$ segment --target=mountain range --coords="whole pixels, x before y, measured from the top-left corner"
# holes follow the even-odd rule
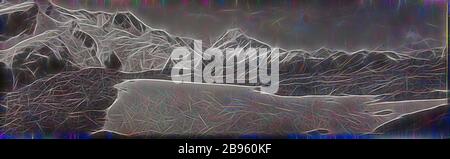
[[[74,129],[78,131],[94,130],[104,123],[104,110],[112,104],[117,96],[114,85],[128,79],[170,79],[170,70],[174,63],[170,57],[171,51],[177,47],[187,47],[190,51],[194,50],[194,39],[172,35],[163,30],[151,28],[131,12],[121,12],[109,13],[100,11],[70,10],[49,2],[31,2],[15,3],[5,2],[0,5],[0,89],[3,122],[4,132],[28,132],[38,129],[44,132]],[[400,101],[407,100],[440,99],[447,97],[446,71],[447,67],[447,47],[430,47],[434,40],[426,40],[416,43],[407,45],[403,48],[391,51],[381,50],[363,50],[352,52],[322,48],[310,51],[302,50],[288,50],[280,49],[280,88],[276,95],[283,96],[298,96],[321,95],[339,96],[358,95],[374,95],[378,101]],[[272,46],[249,36],[239,29],[229,29],[211,44],[207,44],[201,49],[205,50],[212,47],[224,50],[228,48],[260,48],[275,49]],[[37,125],[36,120],[42,121]],[[203,61],[204,65],[210,61]],[[257,86],[252,84],[243,85]]]

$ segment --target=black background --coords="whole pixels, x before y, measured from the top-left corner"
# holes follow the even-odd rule
[[[303,158],[307,159],[312,158],[351,158],[353,157],[362,159],[371,158],[389,158],[398,157],[405,158],[409,156],[419,157],[417,155],[425,155],[420,157],[431,158],[432,155],[440,155],[445,158],[450,146],[449,140],[261,140],[263,139],[253,140],[242,139],[236,140],[208,140],[162,139],[143,140],[133,139],[131,140],[4,140],[0,141],[3,154],[11,154],[15,157],[26,155],[57,156],[60,158],[72,157],[83,158],[104,157],[123,158],[178,158],[183,159],[196,158],[237,158],[252,158],[256,159],[261,158],[269,159],[274,158]],[[236,155],[212,153],[209,157],[202,155],[183,155],[177,154],[178,146],[186,144],[186,142],[191,145],[210,145],[219,146],[225,143],[240,143],[244,144],[261,143],[268,143],[272,144],[272,149],[270,154],[256,155]]]

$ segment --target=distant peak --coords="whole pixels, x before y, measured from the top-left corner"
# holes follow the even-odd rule
[[[228,29],[225,33],[225,35],[232,34],[244,34],[244,31],[242,29],[238,28],[234,28],[232,29]]]
[[[228,30],[218,38],[213,46],[217,46],[216,47],[227,42],[228,41],[232,41],[237,38],[241,36],[246,36],[244,32],[239,28],[233,28]]]

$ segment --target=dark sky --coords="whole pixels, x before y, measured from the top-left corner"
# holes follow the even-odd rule
[[[128,10],[132,11],[150,26],[154,28],[163,29],[174,35],[191,37],[203,40],[205,44],[215,39],[229,28],[240,28],[249,35],[274,46],[290,49],[304,49],[309,50],[323,47],[353,51],[361,49],[393,49],[403,44],[421,40],[427,38],[435,39],[445,46],[445,36],[447,0],[53,0],[58,4],[70,8],[85,8],[89,10],[104,10],[108,11],[121,10]]]

